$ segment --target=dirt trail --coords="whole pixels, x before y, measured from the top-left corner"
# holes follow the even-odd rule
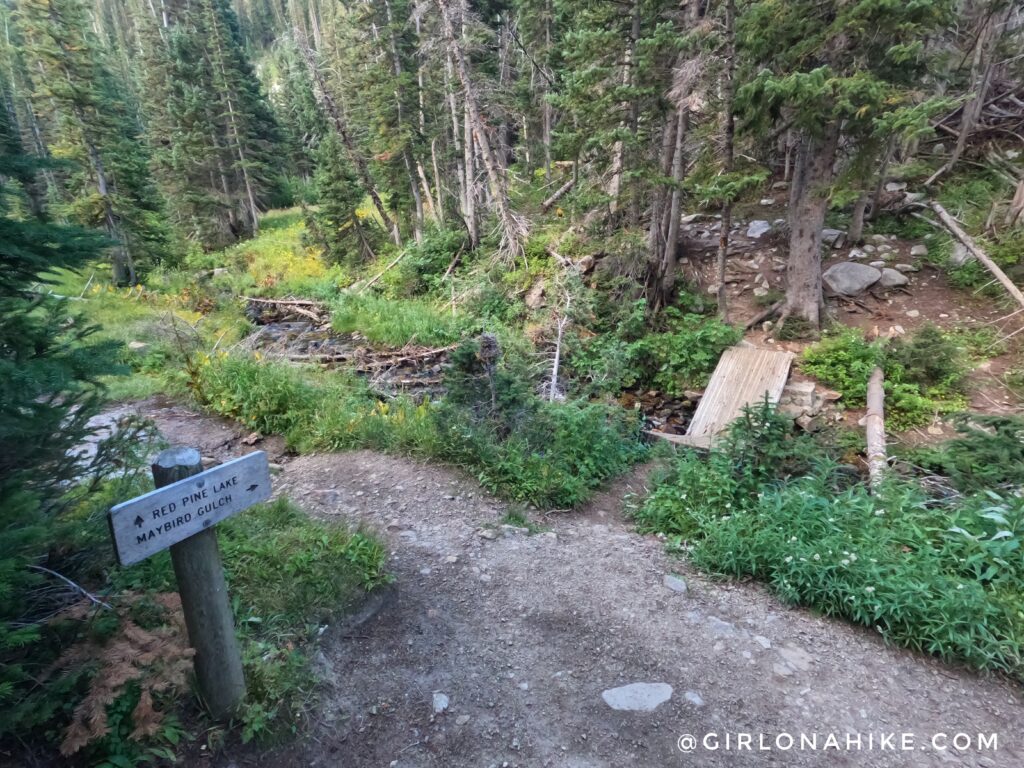
[[[637,535],[622,515],[623,496],[642,491],[642,471],[598,496],[584,511],[549,518],[549,531],[532,535],[500,525],[507,508],[459,471],[363,451],[285,459],[275,487],[317,516],[377,529],[390,543],[396,586],[377,614],[355,629],[332,628],[323,634],[316,658],[328,682],[313,730],[288,748],[218,757],[219,766],[427,767],[556,766],[567,768],[697,765],[983,766],[997,768],[1024,766],[1024,698],[1018,686],[886,646],[873,632],[785,606],[756,584],[717,584],[664,553],[659,539]],[[203,451],[219,459],[252,451],[226,423],[152,400],[141,408],[173,443],[211,437]],[[819,748],[828,734],[861,734],[863,750],[724,751],[726,733],[765,733],[770,744],[778,734],[819,734]],[[638,682],[672,685],[672,697],[650,712],[616,711],[602,700],[603,690]],[[934,750],[933,733],[998,734],[998,749]],[[911,751],[867,750],[868,738],[895,732],[915,734]],[[722,747],[683,755],[676,746],[679,736],[717,733]],[[685,580],[686,591],[675,591],[664,580],[673,573]],[[435,695],[447,696],[447,710],[434,714]],[[278,460],[281,446],[266,446]]]

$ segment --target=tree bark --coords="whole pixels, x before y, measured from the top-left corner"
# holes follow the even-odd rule
[[[884,375],[881,367],[876,367],[870,376],[867,387],[867,410],[865,418],[866,442],[866,451],[870,485],[874,491],[883,480],[887,464],[886,442],[884,416]]]
[[[786,303],[782,316],[782,322],[791,317],[803,319],[813,331],[820,331],[823,305],[821,271],[821,235],[829,199],[829,189],[833,176],[833,168],[839,137],[839,124],[834,123],[825,127],[825,134],[820,138],[805,132],[799,136],[793,175],[790,191],[789,215],[790,231],[787,273]]]
[[[349,131],[343,115],[328,89],[323,77],[316,64],[311,50],[302,42],[301,31],[296,30],[299,41],[299,48],[314,83],[318,100],[345,146],[351,160],[355,166],[361,181],[372,201],[385,226],[389,228],[395,245],[401,246],[401,236],[397,222],[386,209],[370,173],[368,164],[358,149]]]
[[[736,54],[735,47],[735,0],[726,0],[725,22],[726,46],[726,58],[722,88],[723,94],[724,128],[724,154],[723,171],[728,176],[734,171],[734,154],[735,122],[733,112],[735,85]],[[720,226],[719,245],[716,262],[717,282],[717,303],[718,313],[723,322],[728,322],[728,306],[725,280],[733,202],[731,196],[724,201]]]
[[[434,0],[441,13],[442,26],[456,71],[462,86],[467,119],[472,129],[473,138],[478,147],[488,177],[490,190],[502,235],[500,250],[502,254],[514,259],[522,255],[526,231],[525,223],[519,220],[511,208],[504,169],[492,147],[490,134],[481,113],[477,94],[467,60],[455,32],[449,0]]]

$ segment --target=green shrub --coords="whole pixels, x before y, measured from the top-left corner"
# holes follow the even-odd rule
[[[854,328],[843,327],[826,334],[821,341],[809,347],[804,351],[800,367],[805,374],[812,376],[842,393],[845,402],[853,408],[865,405],[867,383],[873,370],[883,363],[884,353],[881,344],[867,342],[862,332]]]
[[[885,372],[886,410],[887,427],[894,432],[930,423],[937,414],[955,413],[967,407],[962,394],[968,368],[964,351],[954,340],[933,326],[926,325],[907,340],[897,339],[885,347],[881,341],[868,342],[857,328],[843,328],[829,333],[818,343],[805,349],[801,363],[802,371],[841,391],[846,404],[852,407],[864,407],[866,398],[867,383],[874,368],[881,366]]]
[[[979,491],[1003,486],[1018,487],[1024,486],[1024,418],[1009,416],[988,416],[972,414],[959,417],[956,422],[956,428],[959,436],[940,445],[922,449],[914,454],[914,460],[926,468],[949,477],[961,491]]]
[[[646,453],[639,440],[641,423],[637,415],[618,406],[581,402],[548,403],[537,396],[525,375],[500,365],[494,373],[496,407],[492,407],[490,378],[479,363],[471,343],[454,352],[452,370],[448,373],[449,399],[441,403],[415,403],[405,397],[386,402],[374,398],[364,384],[338,373],[315,374],[298,368],[233,356],[217,356],[199,365],[198,395],[208,408],[266,434],[283,433],[289,446],[302,452],[341,450],[360,447],[436,458],[471,469],[486,487],[511,499],[557,508],[579,505],[604,480],[621,472]]]
[[[396,266],[385,272],[380,281],[381,286],[389,298],[407,298],[421,295],[432,291],[437,288],[442,277],[457,255],[461,256],[466,247],[466,235],[463,230],[435,229],[425,233],[422,243],[407,245],[405,254]]]
[[[929,322],[921,327],[908,339],[900,338],[893,339],[888,346],[886,357],[887,367],[899,366],[901,380],[928,389],[944,392],[958,392],[962,390],[968,370],[968,364],[963,347],[958,344],[955,339]]]
[[[761,430],[756,444],[750,423],[739,423],[730,441],[713,450],[704,462],[691,452],[685,453],[635,514],[641,528],[667,534],[675,547],[687,543],[692,561],[709,571],[738,578],[755,577],[788,601],[874,628],[889,641],[944,658],[962,660],[982,669],[998,670],[1024,680],[1024,568],[1020,546],[1024,537],[1024,497],[988,492],[946,502],[930,498],[915,482],[891,477],[875,494],[827,459],[809,457],[804,441],[772,427]],[[755,445],[763,460],[752,460],[747,452]]]
[[[594,389],[614,394],[631,387],[656,388],[671,396],[681,396],[686,389],[703,387],[724,350],[738,342],[742,335],[740,331],[712,317],[683,313],[673,307],[664,310],[664,331],[643,334],[644,302],[638,302],[630,306],[631,311],[623,316],[614,332],[571,342],[568,349],[569,365],[577,375],[589,379]]]

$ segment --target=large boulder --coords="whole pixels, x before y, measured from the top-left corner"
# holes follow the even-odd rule
[[[890,288],[899,287],[907,284],[909,280],[906,275],[896,269],[884,268],[878,283],[882,288]]]
[[[961,267],[975,258],[966,246],[959,242],[955,242],[949,259],[949,264],[954,267]]]
[[[750,222],[746,231],[746,237],[754,239],[758,239],[771,230],[772,226],[768,221],[762,220],[754,220]]]
[[[826,228],[821,231],[821,238],[823,245],[839,249],[845,240],[846,233],[841,230]]]
[[[841,262],[834,265],[824,272],[822,277],[827,286],[836,293],[848,296],[858,295],[873,285],[881,279],[882,274],[880,270],[863,263],[851,262]]]

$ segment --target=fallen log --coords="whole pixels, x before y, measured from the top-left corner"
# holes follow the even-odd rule
[[[886,444],[884,418],[884,373],[880,367],[876,367],[870,376],[867,387],[867,412],[865,418],[867,464],[869,473],[869,479],[872,489],[876,489],[883,479],[887,464]]]
[[[942,205],[936,202],[931,202],[930,206],[939,218],[944,227],[960,241],[972,254],[996,279],[1018,303],[1024,306],[1024,293],[1014,284],[997,264],[992,260],[958,224]]]
[[[575,178],[572,178],[564,184],[542,203],[541,208],[542,212],[547,213],[552,206],[562,197],[570,191],[574,186],[576,182]]]

